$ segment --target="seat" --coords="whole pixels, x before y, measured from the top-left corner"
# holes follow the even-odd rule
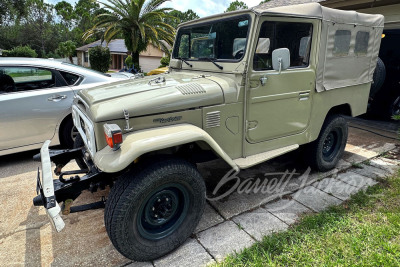
[[[10,76],[6,74],[0,74],[0,92],[11,93],[9,92],[14,92],[18,91],[16,89],[15,83],[11,76]]]

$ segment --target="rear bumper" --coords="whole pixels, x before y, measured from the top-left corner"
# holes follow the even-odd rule
[[[49,153],[49,149],[50,140],[47,140],[43,145],[40,152],[41,158],[42,175],[40,175],[40,171],[38,169],[37,182],[37,190],[38,196],[33,200],[36,205],[39,199],[43,202],[41,203],[45,208],[46,212],[49,217],[51,222],[55,228],[58,233],[66,226],[64,222],[60,215],[61,209],[56,200],[54,189],[54,185],[52,172],[51,167],[51,162]]]

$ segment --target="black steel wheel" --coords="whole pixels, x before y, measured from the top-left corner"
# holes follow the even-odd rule
[[[342,156],[347,142],[348,132],[348,128],[347,123],[345,119],[339,115],[334,115],[328,117],[323,125],[318,138],[313,142],[307,145],[306,150],[306,155],[305,159],[312,169],[319,171],[327,171],[333,169],[336,165]]]
[[[116,249],[127,258],[137,261],[144,261],[153,260],[166,254],[181,245],[194,231],[203,213],[205,202],[205,188],[204,181],[194,165],[181,159],[165,158],[158,161],[144,164],[134,168],[120,177],[113,186],[106,204],[105,213],[105,223],[108,235]]]

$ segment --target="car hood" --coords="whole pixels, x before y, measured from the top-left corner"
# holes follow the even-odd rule
[[[80,98],[86,103],[89,110],[87,111],[95,122],[114,120],[123,118],[123,110],[128,111],[131,117],[170,112],[178,110],[221,104],[224,102],[224,96],[223,87],[217,78],[213,79],[209,76],[187,73],[174,73],[172,74],[161,75],[132,80],[127,80],[104,85],[81,91],[79,93]]]

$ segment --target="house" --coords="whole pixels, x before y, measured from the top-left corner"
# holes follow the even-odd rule
[[[158,48],[150,44],[144,52],[140,53],[139,59],[139,63],[141,68],[143,72],[148,72],[151,70],[159,67],[161,58],[167,54]],[[110,69],[114,69],[118,70],[123,68],[125,59],[128,55],[128,51],[126,47],[123,39],[116,39],[111,41],[107,44],[111,54],[111,60]],[[89,50],[91,48],[101,45],[105,48],[107,46],[106,41],[102,42],[98,40],[94,42],[83,46],[76,49],[77,53],[78,61],[78,65],[86,67],[90,67]],[[169,44],[165,46],[170,47]]]

